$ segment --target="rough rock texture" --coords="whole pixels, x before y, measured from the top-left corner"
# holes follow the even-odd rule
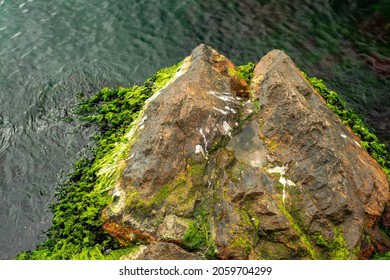
[[[259,99],[261,110],[259,118],[264,124],[259,132],[261,137],[267,142],[274,158],[286,168],[286,175],[295,183],[291,186],[286,187],[286,197],[285,206],[302,229],[307,235],[312,236],[318,234],[322,235],[326,241],[334,241],[336,230],[342,235],[350,252],[357,253],[364,234],[370,236],[370,231],[379,220],[389,195],[389,188],[387,178],[378,165],[359,144],[359,140],[339,120],[327,107],[320,97],[307,83],[302,77],[291,60],[283,52],[273,51],[262,59],[255,69],[254,92]]]
[[[104,228],[125,245],[135,242],[151,243],[140,256],[144,258],[176,258],[177,254],[170,255],[160,254],[160,251],[179,250],[177,245],[207,257],[227,259],[292,259],[367,258],[373,251],[378,230],[377,226],[389,197],[389,185],[386,177],[378,165],[359,144],[359,139],[341,123],[296,68],[290,58],[280,51],[272,51],[261,60],[256,67],[251,90],[244,80],[237,77],[233,63],[209,47],[200,44],[186,60],[174,80],[150,99],[133,131],[132,144],[123,174],[112,193],[118,199],[103,212]]]
[[[141,254],[135,259],[140,260],[196,260],[201,258],[195,254],[187,252],[175,244],[163,242],[153,242],[143,250]]]
[[[385,209],[382,216],[382,222],[384,226],[390,228],[390,205],[388,205]]]
[[[186,59],[174,82],[164,88],[150,99],[134,131],[134,140],[120,186],[115,191],[119,196],[118,201],[104,212],[104,228],[110,232],[124,244],[132,240],[152,241],[162,238],[157,234],[169,227],[172,219],[182,220],[193,217],[195,206],[205,184],[203,173],[210,152],[231,135],[233,128],[239,124],[235,119],[240,105],[239,100],[248,94],[249,89],[246,82],[230,74],[228,69],[235,69],[233,63],[209,47],[201,45]],[[181,236],[175,241],[180,242]],[[172,218],[167,220],[168,214]]]

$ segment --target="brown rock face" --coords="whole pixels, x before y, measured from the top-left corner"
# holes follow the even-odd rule
[[[178,246],[170,243],[162,242],[153,242],[143,250],[143,252],[135,259],[140,260],[192,260],[201,259],[195,254],[187,252]]]
[[[385,209],[382,216],[382,222],[384,226],[390,229],[390,205],[388,205]]]
[[[285,206],[307,235],[312,236],[319,234],[329,240],[334,240],[335,226],[344,238],[350,253],[356,252],[362,241],[362,233],[369,235],[372,228],[378,221],[384,209],[384,205],[388,198],[389,189],[387,179],[378,165],[359,144],[358,140],[339,120],[326,106],[322,99],[308,84],[302,77],[290,59],[283,52],[273,51],[260,61],[255,70],[254,92],[259,99],[261,110],[259,117],[264,124],[261,130],[261,136],[269,143],[274,158],[286,167],[286,174],[295,184],[286,188],[286,198]]]
[[[235,65],[210,47],[200,44],[185,61],[176,79],[151,98],[133,131],[132,144],[123,174],[114,191],[118,199],[103,212],[104,228],[125,245],[134,241],[155,244],[148,247],[148,258],[158,258],[160,247],[166,250],[167,246],[178,246],[205,256],[226,259],[297,259],[364,258],[371,254],[377,226],[389,197],[389,186],[386,176],[377,164],[359,144],[359,140],[339,120],[328,108],[323,100],[306,81],[289,58],[281,51],[271,51],[256,66],[251,88],[234,74]]]
[[[200,44],[184,62],[178,78],[151,98],[142,115],[134,133],[135,140],[130,152],[119,188],[115,191],[121,193],[119,200],[105,211],[103,216],[105,228],[120,240],[123,244],[127,244],[131,239],[152,241],[163,237],[158,234],[163,229],[169,228],[172,219],[178,221],[193,217],[193,213],[198,199],[206,182],[203,177],[204,168],[211,152],[226,139],[230,137],[233,130],[238,124],[235,119],[238,114],[241,96],[248,96],[249,89],[246,82],[229,73],[229,69],[233,70],[235,66],[227,59],[209,47]],[[175,217],[168,221],[166,216]],[[177,227],[180,222],[170,226]]]

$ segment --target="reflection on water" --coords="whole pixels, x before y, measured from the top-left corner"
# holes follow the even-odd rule
[[[0,259],[13,258],[19,251],[33,249],[36,243],[44,238],[43,232],[50,226],[51,215],[48,207],[54,200],[55,187],[62,175],[82,153],[92,132],[74,123],[68,124],[61,121],[75,103],[77,92],[91,93],[103,86],[128,85],[135,82],[141,82],[161,67],[170,66],[185,56],[200,43],[209,44],[238,64],[258,60],[271,49],[277,48],[285,50],[302,70],[322,78],[346,100],[348,104],[362,112],[385,141],[390,141],[390,95],[389,91],[390,69],[389,26],[390,10],[386,0],[371,1],[361,0],[338,1],[236,0],[229,1],[149,0],[120,1],[110,0],[70,0],[66,1],[24,0],[0,0],[0,242]]]

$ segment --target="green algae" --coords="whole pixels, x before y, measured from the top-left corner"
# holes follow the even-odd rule
[[[238,250],[242,251],[244,257],[247,258],[252,251],[253,249],[253,244],[252,240],[245,235],[241,235],[234,239],[232,243],[232,248]]]
[[[59,188],[56,196],[58,202],[51,206],[53,214],[52,226],[47,233],[48,239],[31,252],[22,252],[15,259],[117,259],[138,249],[137,245],[126,248],[121,248],[116,240],[103,230],[101,216],[103,209],[114,199],[108,193],[115,185],[124,166],[123,161],[126,157],[131,146],[132,129],[135,125],[147,99],[163,87],[172,79],[179,69],[182,62],[169,68],[162,69],[149,79],[141,86],[136,85],[130,88],[121,87],[114,89],[104,88],[91,97],[81,99],[80,103],[75,111],[75,116],[88,126],[93,125],[98,129],[94,139],[96,145],[90,152],[90,157],[83,157],[74,164],[72,173],[68,175],[68,179]]]
[[[128,187],[128,191],[126,195],[126,212],[129,213],[133,211],[147,215],[145,216],[150,216],[151,211],[158,208],[163,202],[167,206],[173,207],[178,215],[182,215],[191,211],[195,203],[196,197],[196,186],[202,185],[205,168],[204,164],[192,162],[188,162],[187,165],[186,170],[180,173],[172,180],[159,188],[155,195],[146,199],[142,197],[135,187]]]
[[[299,236],[301,242],[305,245],[305,249],[310,257],[313,259],[319,259],[319,253],[317,248],[316,247],[304,231],[299,224],[290,213],[289,213],[284,205],[278,205],[279,209],[290,223],[293,228]]]
[[[372,257],[373,260],[390,260],[390,251],[388,251],[388,252],[380,254],[381,253],[375,253]]]
[[[198,251],[202,252],[207,259],[216,259],[216,249],[212,235],[210,224],[209,215],[203,206],[196,211],[194,220],[190,224],[183,238],[183,243],[185,248],[191,251]]]
[[[246,63],[248,64],[237,66],[237,70],[235,72],[236,76],[244,80],[250,85],[252,79],[254,75],[254,69],[256,65],[254,63],[250,62]]]
[[[327,253],[329,253],[329,257],[330,259],[339,260],[349,260],[352,256],[345,239],[341,231],[335,226],[333,226],[333,231],[334,235],[333,240],[329,241],[326,241],[324,237],[319,233],[317,233],[313,235],[314,242],[319,246],[325,248]],[[357,253],[359,252],[354,252]]]
[[[244,258],[248,258],[249,254],[254,251],[258,244],[260,240],[259,232],[260,230],[260,221],[249,204],[244,206],[240,213],[241,219],[241,224],[246,230],[239,235],[232,243],[232,248],[234,248],[242,251]]]

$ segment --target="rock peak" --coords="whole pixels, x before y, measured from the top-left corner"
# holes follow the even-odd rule
[[[318,259],[362,257],[365,246],[366,238],[377,225],[389,196],[389,186],[386,176],[377,164],[359,144],[358,139],[330,110],[283,51],[273,50],[256,65],[250,87],[240,76],[234,64],[211,47],[200,43],[184,61],[180,70],[169,84],[151,98],[133,129],[131,137],[131,145],[122,175],[118,180],[114,192],[121,194],[103,213],[104,228],[124,245],[134,242],[152,243],[154,248],[168,248],[172,251],[190,250],[194,258],[209,256],[225,259]],[[172,246],[182,247],[173,250]]]

